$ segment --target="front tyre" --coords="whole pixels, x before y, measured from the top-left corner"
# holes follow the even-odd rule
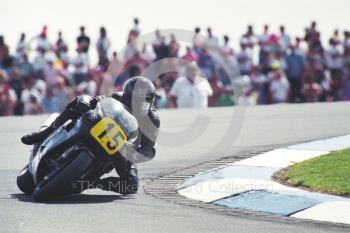
[[[32,176],[27,165],[22,169],[20,173],[17,177],[17,185],[18,187],[23,193],[28,194],[32,194],[34,190],[35,186]]]
[[[52,177],[48,176],[48,180],[40,183],[34,190],[33,196],[36,201],[43,201],[51,197],[56,196],[60,194],[65,190],[72,184],[78,180],[82,175],[90,166],[92,164],[93,160],[87,152],[83,150],[79,152],[79,154],[67,165],[60,170]]]

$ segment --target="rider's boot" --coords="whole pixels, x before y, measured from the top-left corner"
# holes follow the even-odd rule
[[[23,136],[21,138],[22,143],[26,144],[27,145],[32,145],[36,143],[40,142],[47,138],[55,129],[52,124],[48,127],[40,130],[39,131],[30,133]]]
[[[46,128],[39,130],[40,131],[30,133],[23,136],[21,138],[22,143],[26,144],[27,145],[32,145],[36,143],[40,142],[47,138],[52,132],[63,124],[68,120],[72,118],[72,110],[70,109],[65,109],[56,119],[51,125]]]

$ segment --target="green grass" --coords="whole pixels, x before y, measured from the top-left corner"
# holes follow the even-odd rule
[[[346,196],[350,195],[350,149],[340,151],[332,152],[326,155],[312,159],[290,166],[279,175],[279,179],[294,186],[301,186],[314,191]]]

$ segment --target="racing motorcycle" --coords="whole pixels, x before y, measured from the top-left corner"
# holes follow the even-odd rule
[[[107,97],[98,102],[96,108],[85,113],[77,120],[67,122],[57,129],[41,143],[34,144],[30,157],[29,164],[25,166],[17,177],[17,185],[21,191],[27,194],[32,194],[35,200],[42,201],[55,196],[61,196],[69,194],[78,186],[80,181],[84,181],[93,184],[104,174],[110,172],[113,168],[111,159],[115,156],[122,156],[120,152],[126,142],[136,143],[138,135],[138,124],[136,118],[130,113],[125,105],[111,97]],[[52,123],[57,115],[51,116],[44,125],[45,128]]]

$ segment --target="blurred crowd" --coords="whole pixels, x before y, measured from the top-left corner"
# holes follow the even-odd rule
[[[108,75],[117,75],[113,90],[120,91],[125,81],[130,78],[142,74],[147,67],[154,62],[168,59],[165,63],[173,67],[172,71],[162,74],[154,80],[158,95],[156,102],[157,108],[222,106],[285,103],[350,100],[350,31],[340,32],[336,29],[326,45],[322,43],[321,34],[315,21],[306,27],[303,35],[291,36],[283,25],[279,27],[278,32],[270,32],[269,25],[264,25],[261,34],[255,33],[253,26],[248,25],[246,32],[240,38],[238,50],[233,49],[229,35],[224,35],[221,41],[209,26],[204,34],[199,27],[195,28],[192,44],[182,45],[174,35],[166,36],[160,31],[156,31],[154,41],[150,44],[143,44],[141,49],[131,45],[140,35],[139,19],[135,18],[126,40],[129,45],[122,55],[126,59],[118,74],[110,73],[109,65],[119,59],[117,53],[113,52],[106,28],[102,27],[93,49],[91,40],[83,25],[79,28],[74,55],[69,49],[62,32],[58,32],[57,39],[51,42],[48,37],[48,27],[44,26],[39,34],[28,39],[26,34],[22,33],[15,49],[11,53],[4,37],[0,35],[0,115],[20,115],[59,112],[78,94],[99,95],[103,79]],[[209,47],[217,50],[222,58],[239,71],[241,75],[232,84],[228,70],[217,57],[211,53]],[[96,49],[98,57],[97,64],[90,64],[89,50]],[[174,58],[187,61],[191,64],[181,71]],[[240,92],[235,98],[231,93]],[[240,86],[238,91],[235,85]]]

